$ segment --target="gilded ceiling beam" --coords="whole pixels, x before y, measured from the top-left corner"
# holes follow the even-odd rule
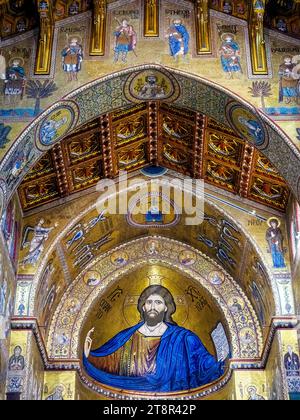
[[[145,0],[144,3],[144,36],[147,37],[159,37],[159,0]]]
[[[212,53],[211,36],[210,28],[209,9],[208,0],[196,0],[195,3],[196,30],[196,39],[197,55],[206,55]]]
[[[40,21],[40,29],[36,60],[35,69],[35,75],[46,75],[50,74],[53,43],[54,27],[54,22],[52,6],[52,2],[48,0],[41,2],[37,0],[37,5]]]
[[[252,5],[251,14],[249,22],[249,30],[250,36],[251,52],[252,66],[253,74],[258,75],[268,75],[268,69],[266,47],[264,32],[264,21],[266,0],[252,0]]]
[[[254,147],[250,145],[246,145],[242,162],[242,170],[240,180],[240,188],[239,193],[242,197],[247,198],[249,197],[249,193],[251,177],[253,174],[253,164],[255,149]]]
[[[193,164],[193,178],[197,179],[201,179],[204,177],[203,170],[204,151],[205,145],[205,135],[207,123],[207,117],[202,114],[197,112],[196,115],[196,121],[195,134],[193,152],[194,159]]]
[[[67,171],[65,163],[61,144],[59,143],[53,147],[52,152],[52,156],[55,169],[58,183],[58,186],[61,197],[64,197],[70,194],[69,188],[68,186]]]
[[[107,17],[107,0],[93,0],[93,14],[91,34],[90,51],[90,56],[104,56],[105,54],[106,31]]]
[[[159,130],[159,116],[158,118],[159,110],[159,106],[157,102],[150,102],[148,105],[148,121],[149,133],[148,131],[149,139],[149,146],[150,162],[153,166],[157,166],[158,164],[158,141],[159,137],[160,137],[158,132]]]

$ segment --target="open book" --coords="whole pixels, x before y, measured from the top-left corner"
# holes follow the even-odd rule
[[[226,333],[222,324],[223,323],[219,323],[216,328],[211,334],[212,339],[214,343],[217,354],[217,357],[218,361],[225,360],[230,354],[230,348]]]

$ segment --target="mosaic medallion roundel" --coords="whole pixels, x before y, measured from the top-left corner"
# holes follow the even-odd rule
[[[268,137],[265,129],[264,124],[260,117],[250,110],[243,106],[234,102],[232,102],[227,105],[226,113],[228,121],[233,129],[245,140],[252,144],[257,148],[261,150],[266,149],[268,145]]]
[[[142,101],[158,101],[162,100],[166,102],[174,102],[179,96],[180,92],[180,88],[178,83],[174,76],[167,72],[164,72],[152,69],[147,70],[145,69],[130,76],[127,81],[125,87],[125,94],[128,99],[133,102],[138,103]]]
[[[37,147],[41,150],[47,150],[69,133],[75,126],[77,122],[79,113],[78,109],[75,103],[71,102],[66,102],[53,110],[43,119],[38,128],[37,133],[37,139],[36,137]]]

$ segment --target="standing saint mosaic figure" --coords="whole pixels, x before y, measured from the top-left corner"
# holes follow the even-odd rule
[[[222,44],[220,49],[221,61],[222,67],[224,71],[228,76],[231,80],[235,74],[242,74],[241,59],[240,61],[241,54],[240,47],[236,40],[234,35],[228,33],[222,35]]]
[[[272,256],[274,268],[285,268],[286,266],[284,256],[283,240],[283,236],[282,232],[280,228],[280,224],[279,220],[274,218],[269,221],[269,228],[266,234],[266,239],[269,245],[269,249]]]
[[[137,44],[137,35],[133,27],[127,20],[123,20],[119,25],[116,30],[114,34],[115,38],[114,55],[114,62],[117,63],[121,57],[122,62],[125,63],[127,62],[128,52],[132,52],[136,55],[135,51]]]
[[[167,35],[169,42],[170,52],[172,57],[176,60],[181,56],[186,57],[189,51],[189,47],[190,37],[189,33],[182,20],[180,19],[175,19],[169,29]]]
[[[62,56],[63,70],[67,73],[69,82],[76,81],[78,80],[78,73],[81,71],[83,59],[83,47],[79,42],[79,38],[73,37],[67,47],[62,50]]]

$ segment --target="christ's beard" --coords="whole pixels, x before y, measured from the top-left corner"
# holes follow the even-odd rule
[[[153,315],[152,314],[151,310],[150,312],[145,312],[145,321],[149,327],[153,327],[163,322],[164,321],[165,313],[163,312],[159,313],[155,311],[155,316]],[[151,312],[151,316],[150,315]]]

